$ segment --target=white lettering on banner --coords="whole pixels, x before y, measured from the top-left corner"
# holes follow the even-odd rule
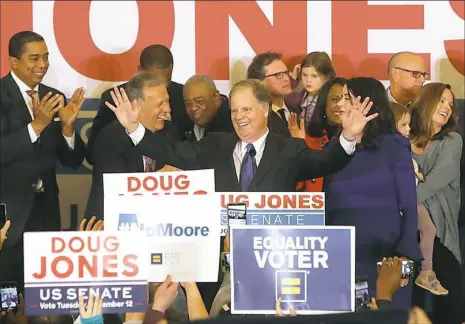
[[[304,269],[317,268],[328,268],[328,254],[325,249],[329,237],[290,237],[280,236],[276,237],[270,236],[264,237],[253,237],[254,253],[258,267],[263,268],[268,264],[275,269],[279,269],[283,267]]]
[[[133,301],[131,300],[133,297],[131,287],[112,287],[101,287],[95,288],[91,287],[67,288],[65,292],[62,292],[62,288],[44,288],[40,290],[39,294],[41,302],[39,304],[40,309],[78,309],[78,297],[83,296],[85,301],[91,293],[93,295],[98,295],[103,299],[108,301],[102,304],[102,308],[117,307],[133,307]],[[113,299],[125,299],[125,301],[118,302]],[[63,302],[62,299],[69,301],[70,302]]]
[[[96,288],[80,287],[78,288],[68,288],[65,293],[67,300],[77,300],[79,296],[84,296],[86,300],[89,294],[98,295],[102,298],[117,299],[117,298],[132,299],[131,287],[108,287]],[[57,301],[61,300],[63,297],[62,289],[58,288],[48,289],[50,288],[45,288],[40,290],[40,299],[44,301],[52,300]]]
[[[102,86],[102,82],[121,82],[129,79],[136,72],[141,49],[151,44],[163,44],[172,50],[175,62],[173,80],[183,82],[194,74],[208,74],[215,80],[220,91],[226,94],[233,83],[244,77],[244,68],[255,54],[269,50],[283,51],[289,60],[289,68],[300,61],[306,53],[317,50],[327,51],[331,56],[340,76],[368,75],[385,81],[387,61],[393,53],[403,50],[423,53],[432,79],[452,83],[463,97],[463,1],[226,1],[128,1],[115,4],[99,4],[95,1],[28,1],[2,1],[2,26],[5,30],[1,48],[6,50],[9,37],[19,30],[34,30],[46,38],[52,61],[44,82],[60,89],[69,97],[77,87],[84,86],[91,97],[96,98],[110,85]],[[124,22],[124,30],[115,38],[113,28],[106,21],[108,7],[115,7],[113,20]],[[9,70],[8,56],[2,54],[2,76]],[[77,26],[66,24],[71,20],[76,21]],[[288,17],[293,17],[293,24],[288,24]],[[347,41],[347,34],[352,35],[351,42]],[[80,51],[75,51],[76,43],[80,45]],[[14,12],[24,12],[19,18]],[[211,46],[214,38],[216,46]]]
[[[259,220],[262,219],[263,225],[286,225],[291,224],[291,219],[296,219],[296,225],[305,225],[304,222],[304,215],[270,215],[264,214],[256,215],[252,214],[251,216],[251,220],[250,221],[251,225],[255,225],[259,224]]]

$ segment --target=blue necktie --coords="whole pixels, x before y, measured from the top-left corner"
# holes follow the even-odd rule
[[[249,186],[252,181],[256,171],[257,167],[256,161],[255,159],[256,151],[252,143],[246,146],[246,153],[243,159],[241,167],[240,179],[241,191],[244,192],[248,191]]]

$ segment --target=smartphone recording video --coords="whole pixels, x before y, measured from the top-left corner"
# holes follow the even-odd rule
[[[7,311],[8,309],[12,309],[15,313],[18,311],[19,305],[19,297],[18,293],[17,284],[14,282],[1,282],[0,285],[0,300],[1,310],[3,311]]]
[[[2,228],[6,222],[7,221],[7,217],[6,204],[2,204],[4,203],[0,204],[0,228]]]
[[[229,226],[234,225],[246,225],[246,207],[245,203],[239,203],[235,204],[228,204],[227,209]]]
[[[221,255],[221,265],[222,271],[223,273],[227,273],[230,272],[230,253],[228,252],[222,252]]]
[[[360,278],[356,280],[355,285],[355,307],[356,311],[364,309],[369,309],[370,305],[370,300],[368,288],[368,283],[367,278]]]
[[[413,276],[415,269],[415,265],[413,261],[409,260],[402,260],[402,266],[401,270],[402,274],[402,279],[409,279]],[[377,268],[378,272],[379,272],[382,262],[377,262]]]

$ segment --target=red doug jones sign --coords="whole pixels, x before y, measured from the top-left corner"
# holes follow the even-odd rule
[[[146,295],[147,261],[145,245],[142,238],[125,233],[97,232],[45,232],[41,233],[24,233],[24,247],[26,310],[28,315],[52,315],[78,313],[78,296],[88,297],[89,293],[97,294],[103,298],[103,311],[107,313],[134,312],[146,310]]]

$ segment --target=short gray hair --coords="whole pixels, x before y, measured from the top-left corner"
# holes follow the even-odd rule
[[[143,90],[145,86],[152,87],[161,86],[166,87],[166,81],[162,77],[149,72],[144,72],[139,73],[129,80],[129,81],[126,85],[125,90],[127,94],[130,101],[143,98],[144,96]]]
[[[205,75],[193,75],[186,81],[184,86],[186,87],[190,84],[199,82],[203,82],[204,83],[210,88],[214,91],[216,91],[217,90],[216,85],[212,79],[209,76]]]
[[[271,108],[271,100],[272,100],[270,92],[266,88],[259,80],[253,79],[246,79],[235,83],[230,92],[229,97],[230,101],[235,91],[236,91],[240,88],[246,88],[251,89],[253,94],[257,101],[264,105],[269,105]]]

